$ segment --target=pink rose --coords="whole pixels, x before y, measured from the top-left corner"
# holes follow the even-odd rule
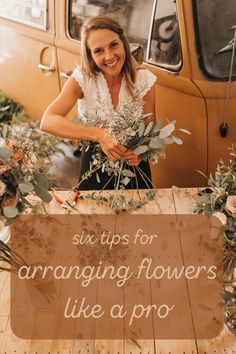
[[[236,196],[229,196],[227,199],[225,207],[225,209],[228,213],[234,217],[236,217]]]

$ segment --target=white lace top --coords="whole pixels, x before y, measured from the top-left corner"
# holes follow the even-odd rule
[[[94,120],[98,123],[98,116],[101,121],[107,120],[108,117],[111,116],[115,109],[113,106],[111,97],[107,82],[102,72],[99,73],[96,80],[87,76],[87,75],[83,73],[80,66],[73,71],[71,76],[78,82],[83,92],[84,96],[83,98],[78,100],[78,113],[81,121],[85,123],[88,117],[89,117],[90,122]],[[142,99],[154,84],[156,80],[156,76],[152,74],[149,70],[145,69],[141,69],[137,71],[136,87],[135,92]],[[120,88],[119,95],[118,105],[115,110],[120,110],[124,105],[128,103],[131,98],[125,83],[125,77],[123,77]],[[140,100],[140,104],[143,104],[143,100]]]

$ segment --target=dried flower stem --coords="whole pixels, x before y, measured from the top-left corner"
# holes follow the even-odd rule
[[[117,194],[117,192],[119,188],[120,179],[124,163],[124,158],[121,158],[120,167],[118,178],[118,181],[117,181],[114,195],[112,201],[110,208],[111,209],[113,208],[114,204]]]

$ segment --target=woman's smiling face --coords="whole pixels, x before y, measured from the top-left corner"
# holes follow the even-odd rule
[[[123,43],[118,34],[110,30],[106,29],[100,29],[96,30],[92,30],[88,36],[87,44],[91,52],[92,58],[97,66],[104,74],[106,78],[112,77],[114,78],[120,75],[122,69],[125,62],[125,52]]]

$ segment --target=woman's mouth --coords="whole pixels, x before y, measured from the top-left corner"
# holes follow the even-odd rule
[[[109,67],[113,67],[117,64],[118,60],[117,58],[115,61],[114,59],[114,61],[110,63],[106,63],[105,65]]]

